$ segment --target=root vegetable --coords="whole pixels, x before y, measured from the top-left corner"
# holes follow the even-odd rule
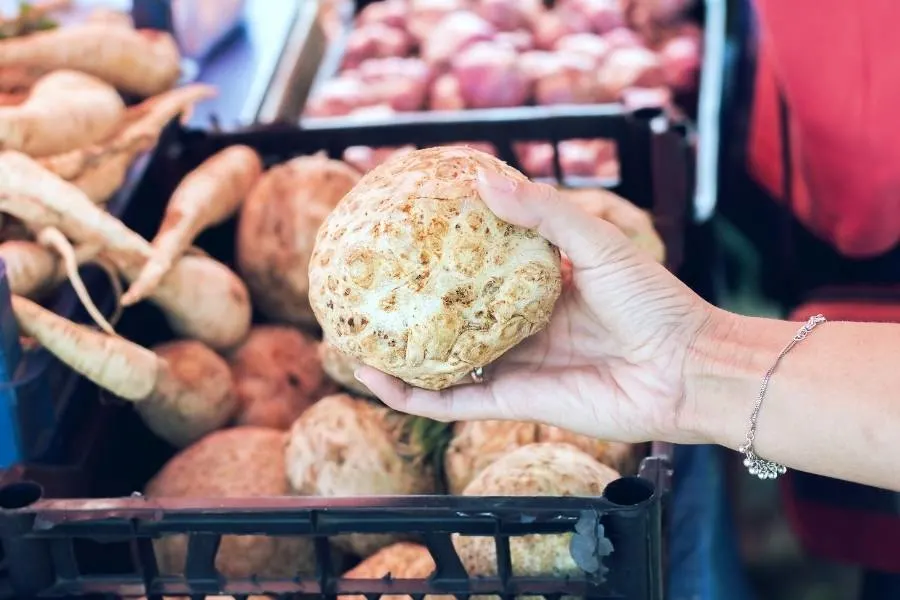
[[[27,100],[17,106],[0,108],[0,147],[20,151],[33,156],[43,156],[65,152],[103,140],[114,132],[125,113],[125,104],[115,89],[97,78],[76,71],[59,70],[43,77],[35,83]]]
[[[397,148],[391,147],[379,148],[375,148],[364,146],[354,146],[346,148],[342,159],[352,167],[361,173],[365,173],[374,168],[395,154],[405,153],[415,150],[415,146],[404,146]]]
[[[429,98],[429,110],[464,110],[466,107],[465,101],[462,96],[459,80],[452,73],[445,73],[437,78],[434,82],[432,86]]]
[[[309,304],[309,282],[308,267],[318,228],[338,202],[359,181],[359,174],[345,163],[328,159],[324,154],[297,158],[273,167],[263,175],[242,206],[238,226],[236,248],[237,265],[258,309],[271,319],[296,325],[315,326],[315,318]]]
[[[591,32],[591,26],[589,22],[583,19],[573,18],[565,19],[557,12],[549,12],[533,23],[532,28],[536,48],[543,50],[552,50],[560,39],[570,34]]]
[[[374,23],[381,23],[388,26],[400,29],[405,29],[407,25],[406,21],[409,10],[409,6],[406,0],[381,0],[383,1],[373,2],[365,6],[360,12],[357,17],[357,25],[366,25]]]
[[[676,92],[687,92],[697,87],[701,63],[701,48],[699,36],[681,35],[672,38],[664,42],[658,53],[665,75],[665,83]]]
[[[494,36],[494,41],[498,43],[508,45],[516,51],[520,53],[529,51],[534,49],[534,39],[530,32],[526,30],[516,30],[499,32]]]
[[[623,104],[630,110],[636,110],[644,108],[667,108],[672,106],[672,94],[670,89],[665,87],[657,87],[655,88],[628,88],[624,90],[621,95]]]
[[[588,58],[591,62],[594,68],[599,67],[611,51],[611,46],[604,38],[598,35],[589,33],[581,33],[565,36],[559,39],[555,46],[555,50],[561,53],[578,55]]]
[[[527,78],[520,72],[517,61],[518,57],[514,50],[505,45],[487,42],[480,42],[469,47],[453,60],[452,71],[459,81],[461,95],[468,107],[477,108],[517,107],[527,103],[531,91]]]
[[[474,13],[465,11],[451,13],[437,23],[434,32],[423,40],[421,52],[423,59],[433,66],[440,66],[448,64],[461,51],[477,42],[490,40],[496,33],[496,29],[487,21]]]
[[[151,351],[123,339],[105,334],[67,320],[22,297],[14,296],[13,306],[19,326],[25,334],[34,338],[61,361],[99,386],[124,399],[131,401],[149,428],[157,435],[175,446],[184,446],[225,425],[234,414],[236,403],[230,370],[224,360],[200,343],[191,341],[166,344]]]
[[[369,87],[369,91],[379,103],[389,104],[394,111],[414,111],[422,109],[425,103],[433,72],[425,62],[417,58],[392,58],[375,58],[369,59],[360,64],[358,71],[361,81]]]
[[[463,496],[599,496],[609,483],[619,478],[619,473],[571,445],[563,443],[538,443],[523,446],[504,455],[483,470],[466,488]],[[510,538],[510,549],[513,575],[518,576],[555,576],[578,575],[582,573],[570,555],[571,533],[548,535],[529,535]],[[497,572],[496,550],[493,538],[454,536],[454,544],[461,560],[471,576],[495,576]]]
[[[184,178],[174,192],[168,204],[160,228],[151,243],[152,254],[122,299],[122,305],[128,306],[144,299],[153,291],[178,258],[189,249],[197,235],[209,227],[219,224],[232,216],[262,173],[262,162],[257,153],[247,146],[236,145],[227,148],[212,156]]]
[[[570,444],[600,462],[620,472],[631,469],[634,455],[633,447],[628,444],[598,440],[570,432],[559,428],[541,424],[509,421],[457,422],[454,436],[445,455],[445,469],[450,493],[459,494],[486,468],[506,454],[528,444],[549,442]]]
[[[477,0],[475,9],[478,14],[493,25],[500,31],[508,32],[529,27],[531,23],[540,18],[544,10],[542,0]]]
[[[380,550],[343,575],[347,579],[358,579],[381,580],[388,578],[393,580],[412,579],[426,580],[434,573],[436,566],[430,553],[426,547],[419,544],[408,542],[398,542]],[[429,600],[453,600],[456,596],[430,594],[424,597]],[[410,596],[396,594],[383,597],[399,600],[411,600]],[[345,595],[342,600],[364,600],[365,596]]]
[[[185,122],[194,104],[216,95],[215,88],[200,83],[181,87],[146,100],[140,104],[128,109],[125,122],[117,132],[105,141],[65,153],[42,158],[38,161],[47,169],[75,185],[96,203],[104,203],[119,189],[126,179],[128,170],[137,156],[155,146],[163,129],[181,113]]]
[[[0,255],[6,267],[6,277],[12,294],[34,299],[42,297],[59,282],[61,270],[58,256],[47,248],[35,242],[20,240],[12,240],[0,243]]]
[[[554,68],[548,73],[537,79],[534,85],[534,94],[537,104],[542,105],[575,104],[588,104],[596,102],[599,98],[598,88],[595,73],[595,65],[591,58],[576,54],[556,53]]]
[[[646,252],[655,260],[660,263],[664,263],[666,258],[666,250],[664,242],[655,228],[650,213],[636,206],[627,200],[609,191],[598,189],[591,189],[573,190],[561,190],[561,196],[564,200],[576,203],[590,214],[603,219],[615,225],[641,249]]]
[[[619,100],[625,89],[636,87],[657,87],[665,85],[665,73],[658,57],[651,51],[645,48],[635,47],[622,47],[612,51],[601,67],[597,74],[597,80],[603,98],[610,101]]]
[[[566,140],[559,143],[560,161],[563,172],[566,176],[587,177],[596,176],[598,167],[610,159],[614,160],[616,156],[616,147],[615,142],[609,140],[595,139],[587,140]]]
[[[342,62],[342,69],[351,69],[356,67],[364,60],[371,58],[396,57],[404,57],[412,51],[412,39],[405,31],[379,23],[374,23],[353,29],[348,38]]]
[[[70,69],[90,74],[111,84],[122,91],[142,96],[151,96],[173,88],[180,75],[180,57],[178,48],[172,36],[164,32],[152,30],[136,30],[116,24],[86,22],[48,31],[38,32],[24,37],[0,40],[0,67],[19,66],[38,68],[48,71],[58,69]]]
[[[129,281],[133,281],[151,254],[150,244],[114,217],[93,204],[81,190],[59,178],[25,155],[9,151],[0,152],[0,211],[10,213],[35,228],[55,227],[77,244],[100,244],[103,248],[103,253]],[[200,256],[183,256],[163,279],[150,299],[164,311],[172,328],[180,335],[199,340],[216,349],[229,349],[240,343],[249,332],[251,313],[247,291],[240,279],[225,266],[209,258]]]
[[[626,27],[619,27],[603,35],[603,39],[609,44],[612,50],[629,47],[644,47],[644,43],[636,32]]]
[[[292,488],[301,494],[330,497],[435,494],[437,483],[428,445],[434,439],[423,439],[421,430],[414,425],[425,421],[394,412],[380,404],[343,395],[322,398],[299,417],[291,429],[286,449],[286,466],[288,479]],[[337,547],[365,557],[398,540],[394,535],[349,534],[331,539]]]
[[[285,479],[284,432],[265,428],[244,426],[214,432],[185,449],[168,461],[146,486],[145,493],[152,498],[248,498],[287,495],[289,491]],[[223,535],[215,562],[216,567],[225,577],[246,578],[256,575],[267,577],[292,577],[313,572],[315,563],[312,539],[297,536]],[[171,535],[156,540],[155,547],[161,570],[165,574],[183,573],[188,542],[185,535]]]
[[[324,82],[314,90],[304,110],[304,116],[319,118],[341,116],[348,114],[355,109],[377,103],[378,101],[367,85],[362,82],[356,74],[344,73],[339,77]]]
[[[34,67],[29,67],[18,65],[9,65],[5,66],[0,66],[0,89],[5,93],[27,95],[30,90],[39,79],[47,74],[50,70]]]
[[[526,177],[494,157],[470,148],[450,146],[424,149],[394,157],[368,173],[339,203],[319,229],[309,269],[309,299],[326,338],[343,352],[411,384],[434,390],[445,388],[465,377],[472,369],[486,365],[546,325],[560,290],[559,255],[557,249],[532,231],[502,222],[483,204],[476,190],[477,171],[485,168],[520,182]]]
[[[298,417],[316,401],[336,391],[336,387],[326,378],[319,356],[317,342],[305,334],[291,327],[275,326],[259,326],[252,329],[246,341],[230,356],[229,361],[235,381],[237,395],[241,406],[237,419],[237,423],[287,430]]]
[[[318,356],[323,369],[327,376],[342,387],[355,394],[372,398],[376,397],[367,387],[355,378],[354,373],[363,364],[352,357],[344,354],[324,339],[318,346]]]
[[[470,10],[472,6],[472,0],[409,0],[409,13],[407,19],[407,30],[421,43],[434,35],[441,20],[451,14]]]
[[[619,0],[564,0],[557,8],[558,12],[562,13],[564,20],[585,21],[590,24],[590,28],[593,32],[602,34],[617,28],[625,26],[625,18]]]

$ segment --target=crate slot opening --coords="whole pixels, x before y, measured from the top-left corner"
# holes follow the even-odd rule
[[[43,492],[41,486],[33,482],[20,482],[0,487],[0,510],[13,510],[25,508],[37,502],[42,498]]]
[[[648,501],[653,497],[655,491],[653,485],[646,480],[638,477],[624,477],[612,482],[605,488],[604,496],[608,501],[621,506],[636,506]]]

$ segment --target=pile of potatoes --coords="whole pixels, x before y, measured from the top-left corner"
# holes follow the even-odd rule
[[[14,172],[30,182],[32,213],[12,203],[26,221],[53,214],[61,231],[76,242],[98,244],[131,285],[121,304],[151,301],[166,315],[177,338],[149,350],[118,335],[70,322],[42,307],[22,289],[14,289],[13,304],[21,331],[98,385],[133,403],[149,428],[177,451],[144,488],[147,497],[222,498],[299,495],[321,497],[451,494],[471,496],[524,495],[601,495],[606,484],[635,469],[632,446],[596,440],[548,426],[519,422],[466,422],[439,424],[395,412],[379,402],[352,375],[360,363],[324,338],[310,300],[310,265],[326,221],[352,193],[379,180],[377,174],[363,174],[345,162],[319,154],[297,157],[268,168],[249,146],[229,146],[206,160],[183,179],[171,197],[156,237],[145,241],[95,205],[78,189],[26,157],[9,160],[0,152],[0,186],[17,193],[9,182]],[[412,534],[351,534],[331,539],[335,563],[349,568],[347,577],[425,577],[434,568],[427,551]],[[315,568],[312,540],[300,537],[229,536],[222,542],[215,565],[230,577],[309,575]],[[568,534],[512,541],[514,571],[524,575],[576,573],[577,568],[568,552]],[[581,193],[576,199],[597,215],[609,217],[640,245],[656,235],[649,217],[624,200],[607,192]],[[234,270],[191,246],[197,234],[236,216],[236,262]],[[456,536],[454,542],[466,567],[472,575],[492,575],[494,566],[493,546],[480,539]],[[155,543],[162,571],[175,574],[184,568],[186,539],[171,535]],[[466,147],[450,152],[463,160],[500,161]],[[373,223],[389,221],[388,207],[361,206]],[[446,149],[430,149],[415,156],[439,158]],[[252,306],[265,318],[263,323],[252,323]],[[567,194],[559,202],[577,201]]]

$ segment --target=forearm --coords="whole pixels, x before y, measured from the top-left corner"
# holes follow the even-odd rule
[[[900,473],[893,464],[893,457],[900,455],[900,325],[829,322],[818,326],[783,358],[772,377],[759,416],[754,450],[761,456],[795,469],[900,491]],[[706,333],[695,344],[688,362],[688,392],[680,426],[703,440],[736,449],[745,441],[750,415],[764,375],[802,324],[718,313]]]

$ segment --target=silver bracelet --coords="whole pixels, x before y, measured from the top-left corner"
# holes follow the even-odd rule
[[[777,357],[774,363],[765,375],[757,399],[750,417],[750,423],[745,442],[738,450],[745,456],[743,463],[748,469],[751,475],[755,475],[761,479],[775,479],[786,472],[786,466],[763,458],[756,454],[753,446],[756,434],[758,416],[771,378],[783,357],[789,353],[795,345],[805,339],[816,326],[827,321],[823,315],[819,314],[809,318],[807,322],[801,327]]]

